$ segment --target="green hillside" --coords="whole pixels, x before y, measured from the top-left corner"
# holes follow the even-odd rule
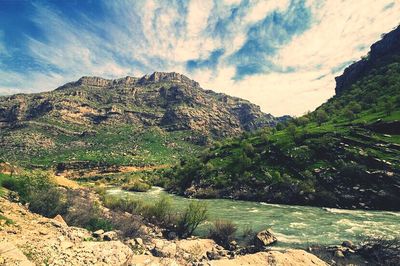
[[[314,111],[284,124],[280,124],[274,129],[264,129],[252,134],[246,133],[240,137],[228,139],[217,143],[211,148],[206,150],[197,158],[184,160],[166,175],[170,181],[168,186],[170,190],[189,196],[200,197],[220,197],[263,201],[275,203],[280,203],[349,208],[363,208],[399,210],[400,202],[400,56],[393,55],[389,58],[385,57],[385,62],[380,62],[339,95],[333,97]]]
[[[245,100],[207,90],[203,90],[197,82],[177,73],[168,73],[156,72],[140,78],[132,77],[110,80],[97,77],[83,77],[77,81],[68,83],[53,91],[34,94],[21,94],[0,97],[0,159],[26,167],[37,167],[48,168],[56,165],[81,162],[82,166],[109,165],[128,165],[139,166],[173,164],[178,162],[181,156],[192,156],[213,140],[238,135],[242,132],[254,130],[263,126],[276,124],[276,118],[262,112],[259,107]]]

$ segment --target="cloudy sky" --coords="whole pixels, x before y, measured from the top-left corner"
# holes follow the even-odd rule
[[[245,98],[261,106],[262,110],[277,115],[287,114],[300,115],[308,110],[312,110],[334,94],[334,77],[341,74],[345,67],[367,53],[371,44],[400,23],[400,0],[392,0],[206,0],[114,1],[86,0],[44,1],[0,0],[0,94],[10,94],[22,92],[35,92],[49,90],[85,75],[93,75],[108,78],[115,78],[129,75],[138,76],[156,71],[176,71],[200,82],[201,87]]]

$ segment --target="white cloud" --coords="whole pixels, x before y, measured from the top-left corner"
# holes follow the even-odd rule
[[[174,71],[183,73],[198,81],[204,87],[244,98],[260,105],[264,111],[279,115],[287,114],[299,115],[318,106],[334,93],[334,75],[331,70],[346,62],[356,60],[368,51],[361,46],[368,47],[379,38],[382,33],[390,31],[400,20],[400,4],[396,2],[394,6],[383,11],[393,0],[366,0],[360,1],[340,0],[308,0],[307,3],[313,15],[310,29],[292,39],[290,43],[283,47],[273,60],[276,65],[284,67],[294,67],[295,71],[291,73],[268,73],[251,76],[234,83],[235,66],[227,63],[225,59],[243,46],[247,39],[247,32],[251,26],[260,21],[273,11],[287,9],[289,1],[250,1],[250,7],[240,12],[236,17],[230,18],[233,8],[241,4],[238,0],[210,1],[193,0],[188,3],[187,12],[175,3],[164,1],[148,0],[150,1],[105,1],[109,15],[105,20],[94,21],[82,14],[79,24],[66,19],[59,13],[37,3],[33,20],[47,38],[40,40],[28,36],[29,53],[37,62],[44,66],[56,66],[62,73],[52,70],[21,73],[7,71],[0,65],[0,93],[49,90],[84,75],[93,75],[111,78],[132,75],[138,76],[153,71]],[[207,59],[215,49],[223,49],[225,53],[215,69],[198,69],[192,73],[187,73],[185,65],[187,60],[198,59]],[[215,35],[213,30],[220,21],[224,22],[224,35]],[[5,51],[0,31],[0,55]],[[106,33],[105,37],[97,32]]]

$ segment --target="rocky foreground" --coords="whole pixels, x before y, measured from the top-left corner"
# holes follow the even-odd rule
[[[0,208],[3,219],[0,219],[0,265],[7,265],[225,265],[328,265],[315,256],[302,250],[268,251],[240,256],[229,256],[229,252],[218,245],[213,240],[193,238],[169,241],[154,233],[145,238],[125,239],[119,239],[114,232],[91,232],[85,229],[68,226],[60,216],[50,219],[32,213],[25,207],[0,197]]]

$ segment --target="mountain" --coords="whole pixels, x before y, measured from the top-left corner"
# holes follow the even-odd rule
[[[399,26],[391,32],[384,34],[382,39],[371,46],[370,51],[367,56],[363,57],[360,61],[354,63],[345,69],[343,75],[335,78],[336,82],[336,86],[335,90],[337,95],[341,94],[348,89],[355,83],[364,77],[368,75],[374,70],[395,61],[400,57],[400,26]]]
[[[294,204],[346,208],[400,210],[400,46],[399,37],[400,27],[384,36],[382,40],[373,45],[368,57],[348,67],[341,76],[337,78],[336,95],[309,114],[277,125],[276,129],[266,129],[223,141],[202,152],[197,158],[183,160],[173,169],[165,174],[169,190],[183,195],[195,197],[216,197],[263,201],[273,203]]]
[[[7,160],[17,159],[27,164],[50,166],[60,162],[83,161],[98,163],[143,165],[142,164],[172,163],[180,156],[176,153],[191,154],[213,140],[234,136],[246,131],[251,131],[264,126],[274,126],[278,120],[272,116],[261,112],[259,107],[245,100],[207,90],[203,90],[198,83],[181,74],[156,72],[139,78],[129,77],[111,80],[98,77],[82,77],[77,81],[68,83],[53,91],[34,94],[19,94],[0,98],[0,156]]]

